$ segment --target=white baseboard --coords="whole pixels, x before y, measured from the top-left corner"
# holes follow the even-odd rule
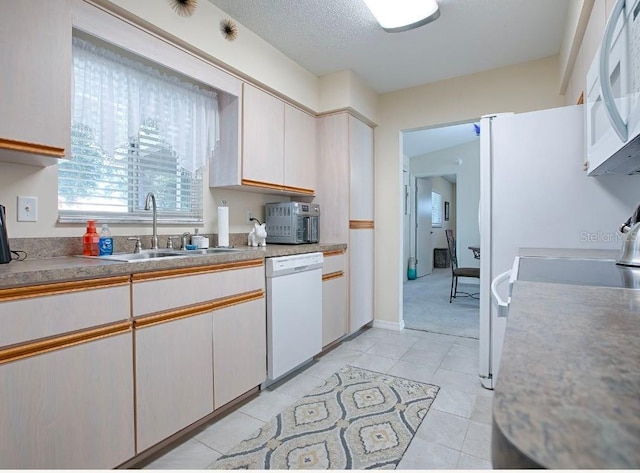
[[[393,322],[386,321],[380,320],[373,320],[373,327],[383,329],[397,331],[401,331],[405,328],[404,320],[397,323]]]

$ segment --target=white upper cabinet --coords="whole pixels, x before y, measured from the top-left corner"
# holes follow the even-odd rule
[[[242,110],[241,118],[233,114],[234,108],[221,101],[221,140],[220,147],[210,166],[210,187],[241,188],[245,190],[277,194],[315,196],[316,146],[315,117],[300,110],[248,83],[243,83]],[[231,132],[236,125],[240,127],[240,145],[235,147],[236,135]],[[228,145],[223,142],[227,139]]]
[[[285,104],[284,135],[284,185],[291,188],[300,188],[301,193],[313,193],[316,186],[316,118],[292,106]]]
[[[373,130],[370,126],[349,115],[349,145],[350,167],[350,220],[374,220],[374,173],[373,150]]]
[[[284,102],[273,96],[245,83],[243,89],[244,93],[243,112],[243,142],[242,179],[265,185],[278,185],[283,183],[284,179]]]
[[[0,61],[0,87],[3,111],[0,115],[0,161],[42,166],[55,164],[58,158],[70,156],[71,96],[71,9],[69,0],[21,0],[14,2],[3,2],[0,18],[0,41],[3,45]]]

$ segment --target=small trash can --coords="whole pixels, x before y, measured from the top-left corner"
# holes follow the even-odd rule
[[[450,260],[448,252],[448,249],[444,248],[434,248],[434,268],[448,268],[450,265]]]
[[[408,264],[407,276],[408,280],[415,280],[416,278],[416,262],[415,257],[409,257]]]

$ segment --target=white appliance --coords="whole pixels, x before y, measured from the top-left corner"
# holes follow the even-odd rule
[[[498,307],[491,302],[491,283],[498,276],[511,268],[520,248],[574,248],[619,250],[621,242],[617,229],[640,201],[640,180],[637,176],[618,175],[590,177],[582,170],[585,155],[584,140],[584,106],[571,106],[561,108],[518,114],[508,114],[483,117],[481,121],[480,206],[481,256],[480,336],[480,376],[484,387],[493,388],[498,372],[507,318],[498,317]],[[502,299],[508,300],[508,284],[503,284],[496,289],[502,294]]]
[[[588,171],[590,175],[599,175],[607,173],[626,174],[640,173],[640,17],[640,0],[617,0],[612,10],[603,35],[603,40],[586,77],[587,135]]]
[[[267,381],[264,385],[270,384],[306,362],[322,350],[322,276],[323,254],[318,252],[270,258],[266,258],[267,346]]]

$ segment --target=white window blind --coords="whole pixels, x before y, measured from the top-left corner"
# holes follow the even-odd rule
[[[151,220],[151,213],[143,210],[147,191],[156,194],[159,222],[184,223],[202,222],[203,216],[203,171],[218,139],[218,117],[217,96],[214,92],[79,38],[73,37],[73,79],[72,156],[58,165],[58,199],[59,221],[72,222],[95,218],[103,222],[137,222]]]
[[[442,227],[442,198],[440,194],[436,192],[432,192],[432,227]]]

